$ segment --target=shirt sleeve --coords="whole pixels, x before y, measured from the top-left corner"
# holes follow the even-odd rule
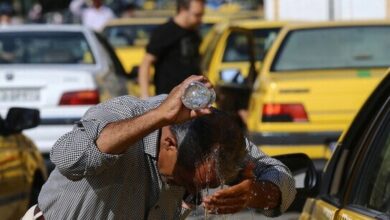
[[[85,1],[83,0],[72,0],[69,6],[70,11],[74,14],[78,16],[81,16],[82,14],[83,6],[85,5]]]
[[[271,217],[277,216],[286,211],[293,201],[295,197],[296,193],[295,185],[295,181],[290,171],[284,164],[277,160],[268,156],[264,153],[254,144],[247,140],[246,141],[247,149],[251,160],[255,162],[255,166],[254,173],[256,181],[268,181],[274,183],[280,189],[281,195],[281,202],[279,206],[273,209],[263,210],[257,210],[265,215]]]
[[[79,180],[86,176],[90,176],[98,174],[114,164],[122,155],[116,155],[103,153],[97,148],[96,141],[100,133],[108,123],[128,118],[134,117],[142,113],[144,111],[140,107],[135,104],[129,106],[122,103],[120,97],[109,102],[100,104],[89,109],[79,122],[77,122],[72,131],[69,132],[59,138],[52,148],[50,157],[52,161],[63,175],[74,181]]]

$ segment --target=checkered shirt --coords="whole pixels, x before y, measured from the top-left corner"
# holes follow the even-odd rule
[[[101,131],[108,123],[120,120],[139,116],[156,107],[165,99],[167,95],[160,95],[146,100],[142,100],[129,96],[118,97],[90,108],[80,121],[75,125],[73,130],[59,138],[53,147],[51,153],[51,159],[56,166],[42,189],[38,199],[38,205],[43,212],[45,219],[51,220],[72,219],[105,219],[144,219],[157,220],[184,219],[190,212],[182,208],[182,202],[185,191],[183,187],[165,185],[160,178],[156,162],[159,130],[154,131],[133,145],[124,153],[120,155],[105,154],[99,151],[95,142]],[[247,140],[247,146],[249,154],[257,159],[257,165],[255,169],[255,174],[258,179],[270,181],[276,184],[282,192],[281,206],[274,210],[263,210],[265,215],[271,215],[286,210],[295,197],[294,181],[288,169],[278,161],[267,156]]]

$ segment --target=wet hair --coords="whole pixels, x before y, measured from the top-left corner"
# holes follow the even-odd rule
[[[178,143],[179,153],[177,164],[182,167],[189,170],[195,170],[198,164],[200,164],[207,159],[216,159],[217,168],[217,172],[220,178],[222,178],[227,182],[236,178],[239,171],[243,164],[246,154],[247,154],[245,140],[243,132],[235,121],[228,114],[213,108],[212,114],[206,115],[192,120],[185,123],[171,126],[171,130],[175,135]]]
[[[203,3],[205,3],[205,0],[177,0],[177,5],[176,3],[177,9],[176,7],[177,13],[182,9],[189,9],[190,5],[191,2],[194,1],[199,1]]]

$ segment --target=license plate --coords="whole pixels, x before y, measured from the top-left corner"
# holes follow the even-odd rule
[[[3,102],[24,102],[39,101],[40,98],[39,89],[31,89],[25,88],[23,89],[0,89],[0,101]]]

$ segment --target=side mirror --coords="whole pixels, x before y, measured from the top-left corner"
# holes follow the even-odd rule
[[[306,154],[300,153],[295,153],[293,154],[287,154],[274,156],[275,159],[277,159],[287,166],[291,171],[296,183],[296,187],[297,193],[296,197],[293,203],[288,210],[295,211],[301,211],[307,197],[315,196],[318,192],[320,180],[320,176],[315,167],[312,161]]]
[[[5,125],[4,125],[6,133],[10,134],[14,133],[18,133],[25,129],[32,128],[38,126],[40,122],[40,114],[39,110],[35,109],[21,108],[11,108],[8,112],[7,116],[5,120]]]

